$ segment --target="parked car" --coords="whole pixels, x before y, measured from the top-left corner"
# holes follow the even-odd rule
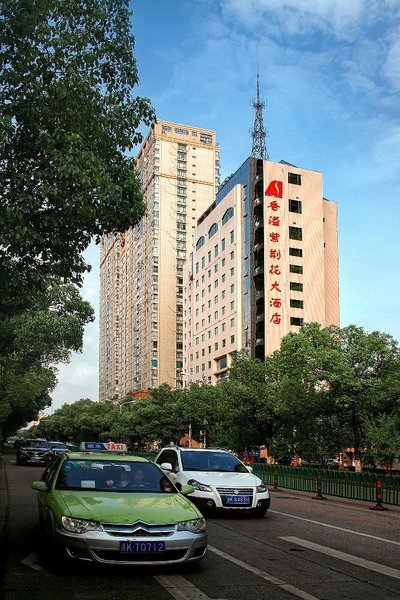
[[[39,522],[45,538],[45,552],[50,556],[67,556],[74,559],[98,563],[119,564],[135,566],[184,563],[198,561],[204,557],[207,545],[206,523],[200,511],[185,496],[194,490],[192,486],[182,486],[180,492],[156,464],[146,459],[107,451],[107,444],[91,443],[92,451],[60,453],[45,470],[40,481],[34,481],[31,487],[38,492]]]
[[[232,453],[226,450],[208,448],[204,449],[169,446],[163,449],[157,454],[155,461],[171,479],[177,487],[189,484],[194,487],[194,492],[188,496],[200,509],[204,514],[211,511],[220,510],[232,510],[242,513],[246,513],[261,518],[267,511],[270,505],[270,495],[267,487],[260,478],[252,474],[252,467],[247,466]]]
[[[16,454],[16,461],[17,465],[47,465],[53,456],[51,452],[49,443],[45,440],[41,439],[24,439],[18,447]]]

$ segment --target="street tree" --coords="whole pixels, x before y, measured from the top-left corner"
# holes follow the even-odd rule
[[[155,119],[149,100],[132,95],[138,76],[127,0],[2,0],[0,11],[0,186],[1,207],[0,212],[0,274],[13,288],[12,275],[20,275],[14,284],[40,284],[43,276],[50,273],[80,283],[87,268],[82,254],[94,237],[98,241],[103,234],[122,232],[138,222],[145,210],[138,176],[134,169],[134,160],[126,154],[143,139],[138,129],[141,123],[148,125]]]
[[[76,337],[74,326],[68,343],[65,333],[61,344],[56,340],[61,331],[56,327],[53,314],[44,316],[38,307],[47,303],[62,285],[71,283],[82,284],[83,275],[90,267],[82,255],[92,240],[99,242],[102,236],[122,232],[138,223],[146,211],[131,152],[142,140],[141,125],[149,125],[156,119],[149,100],[133,95],[138,79],[128,0],[3,0],[0,6],[0,211],[0,333],[5,335],[0,344],[1,407],[0,414],[3,421],[14,411],[13,426],[23,425],[20,420],[31,416],[50,402],[50,395],[56,384],[56,373],[49,359],[66,361],[72,351],[81,349],[83,336]],[[26,336],[31,322],[37,332],[40,319],[50,342],[54,344],[53,352],[47,347],[43,359],[32,360],[32,348],[19,344],[17,365],[12,352],[23,328]],[[77,316],[65,306],[65,322]],[[19,324],[13,319],[20,315]]]
[[[82,300],[77,288],[70,283],[51,287],[46,295],[38,294],[28,310],[0,320],[0,427],[6,434],[17,429],[29,421],[36,419],[38,412],[51,404],[50,394],[56,385],[57,363],[68,362],[71,351],[79,351],[82,346],[84,328],[93,318],[93,310],[87,301]]]

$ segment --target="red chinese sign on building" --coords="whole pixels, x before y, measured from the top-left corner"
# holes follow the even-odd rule
[[[268,222],[268,233],[270,249],[268,254],[270,261],[269,268],[269,272],[272,277],[269,292],[273,292],[269,303],[271,308],[269,322],[275,325],[280,325],[282,318],[281,310],[282,306],[282,291],[279,276],[282,274],[279,262],[281,259],[281,251],[279,246],[281,235],[280,231],[281,223],[281,217],[280,213],[281,207],[278,201],[271,199],[268,205],[267,203],[265,208],[269,211]],[[277,198],[282,198],[283,192],[283,184],[281,181],[273,180],[268,185],[264,196],[273,196]]]
[[[283,188],[283,183],[280,181],[274,180],[269,183],[269,184],[266,190],[265,195],[268,196],[273,196],[278,198],[282,198]]]

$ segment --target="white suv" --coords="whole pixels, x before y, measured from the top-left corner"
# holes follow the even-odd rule
[[[174,483],[178,488],[186,484],[191,484],[196,490],[188,496],[204,513],[217,509],[233,510],[248,513],[261,518],[270,507],[270,495],[267,487],[260,478],[254,475],[251,468],[245,465],[232,453],[226,450],[209,448],[197,449],[172,446],[167,446],[157,454],[155,461]]]

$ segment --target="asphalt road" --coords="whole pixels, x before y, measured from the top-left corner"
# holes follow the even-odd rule
[[[294,600],[400,600],[400,507],[389,507],[388,511],[372,511],[369,504],[339,499],[314,500],[310,494],[290,491],[272,492],[271,509],[263,519],[215,518],[208,520],[209,548],[205,559],[196,567],[182,568],[109,568],[69,562],[57,567],[41,563],[38,556],[39,532],[37,517],[36,494],[30,487],[31,481],[40,478],[41,467],[16,467],[14,451],[6,451],[0,459],[0,543],[2,576],[0,595],[5,600],[165,600],[173,598],[180,600],[248,600]]]

